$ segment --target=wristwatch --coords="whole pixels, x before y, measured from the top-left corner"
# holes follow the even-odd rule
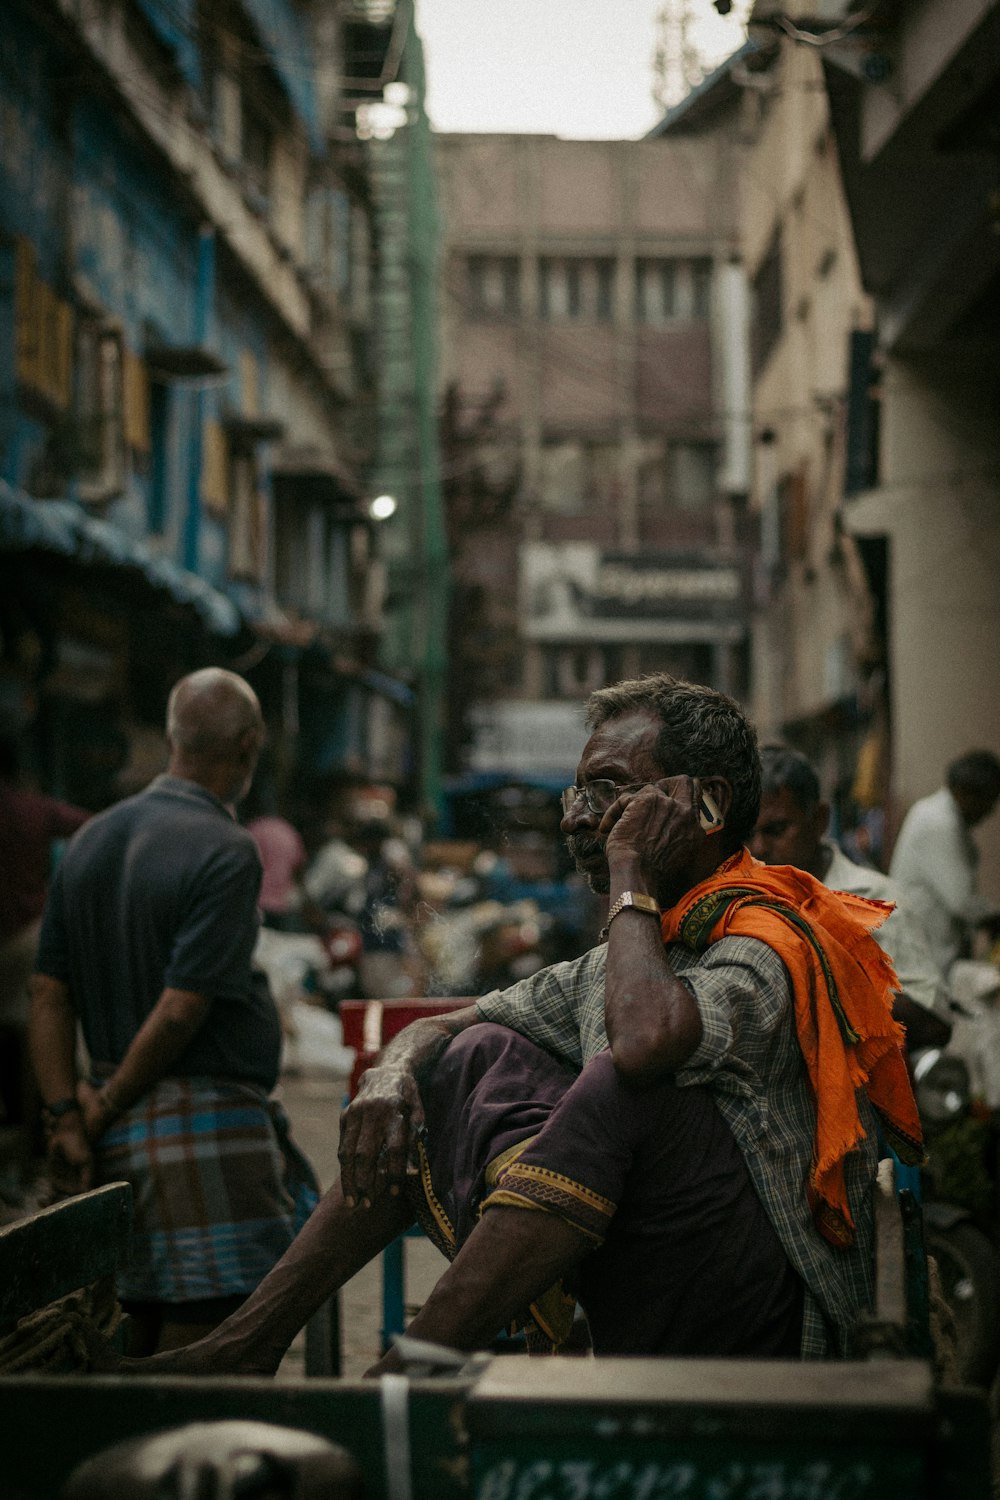
[[[661,910],[654,898],[644,893],[626,890],[618,897],[609,910],[605,932],[609,929],[612,921],[623,910],[630,907],[658,918],[661,914]]]

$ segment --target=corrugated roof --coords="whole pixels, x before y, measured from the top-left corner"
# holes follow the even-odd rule
[[[0,479],[0,551],[43,550],[74,559],[84,566],[96,564],[139,571],[150,585],[167,593],[174,601],[193,608],[210,631],[223,637],[238,634],[242,623],[240,612],[228,597],[170,559],[153,553],[144,543],[130,538],[118,527],[87,514],[69,500],[35,500]]]

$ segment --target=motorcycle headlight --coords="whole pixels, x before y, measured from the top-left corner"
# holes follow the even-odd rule
[[[968,1070],[962,1058],[936,1048],[929,1048],[918,1053],[913,1062],[913,1073],[917,1105],[925,1132],[930,1133],[951,1123],[968,1109],[971,1101],[971,1084]]]

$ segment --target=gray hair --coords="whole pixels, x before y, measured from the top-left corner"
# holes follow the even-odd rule
[[[727,833],[742,842],[749,838],[756,824],[761,800],[761,769],[755,728],[734,699],[707,686],[685,682],[665,673],[654,673],[594,691],[587,703],[587,723],[590,730],[634,712],[646,712],[659,719],[662,725],[655,752],[664,776],[687,774],[697,778],[722,777],[730,783],[734,797],[727,820]]]
[[[764,795],[777,794],[784,790],[789,791],[801,808],[808,811],[816,808],[821,799],[821,789],[818,773],[810,760],[801,752],[780,744],[769,744],[761,747],[762,783]]]
[[[241,739],[250,731],[262,733],[263,723],[259,702],[252,688],[243,678],[225,669],[210,667],[195,672],[181,679],[171,691],[167,707],[166,734],[171,745],[188,757],[224,758],[236,750]]]

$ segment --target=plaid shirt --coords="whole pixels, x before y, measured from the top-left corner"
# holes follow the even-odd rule
[[[679,1085],[708,1085],[744,1156],[757,1191],[790,1260],[806,1286],[802,1355],[814,1359],[844,1351],[845,1339],[860,1310],[871,1307],[873,1295],[873,1227],[872,1188],[878,1156],[874,1115],[866,1096],[859,1095],[858,1106],[867,1135],[861,1149],[847,1157],[845,1168],[849,1200],[857,1231],[855,1247],[839,1250],[819,1236],[804,1191],[812,1157],[815,1111],[796,1034],[789,980],[783,963],[769,947],[754,938],[730,937],[715,942],[700,956],[676,943],[667,948],[671,966],[697,1002],[703,1028],[703,1040],[674,1081]],[[608,1045],[604,1022],[605,947],[601,944],[577,960],[550,967],[504,991],[488,994],[476,1002],[481,1019],[509,1026],[577,1069]]]

